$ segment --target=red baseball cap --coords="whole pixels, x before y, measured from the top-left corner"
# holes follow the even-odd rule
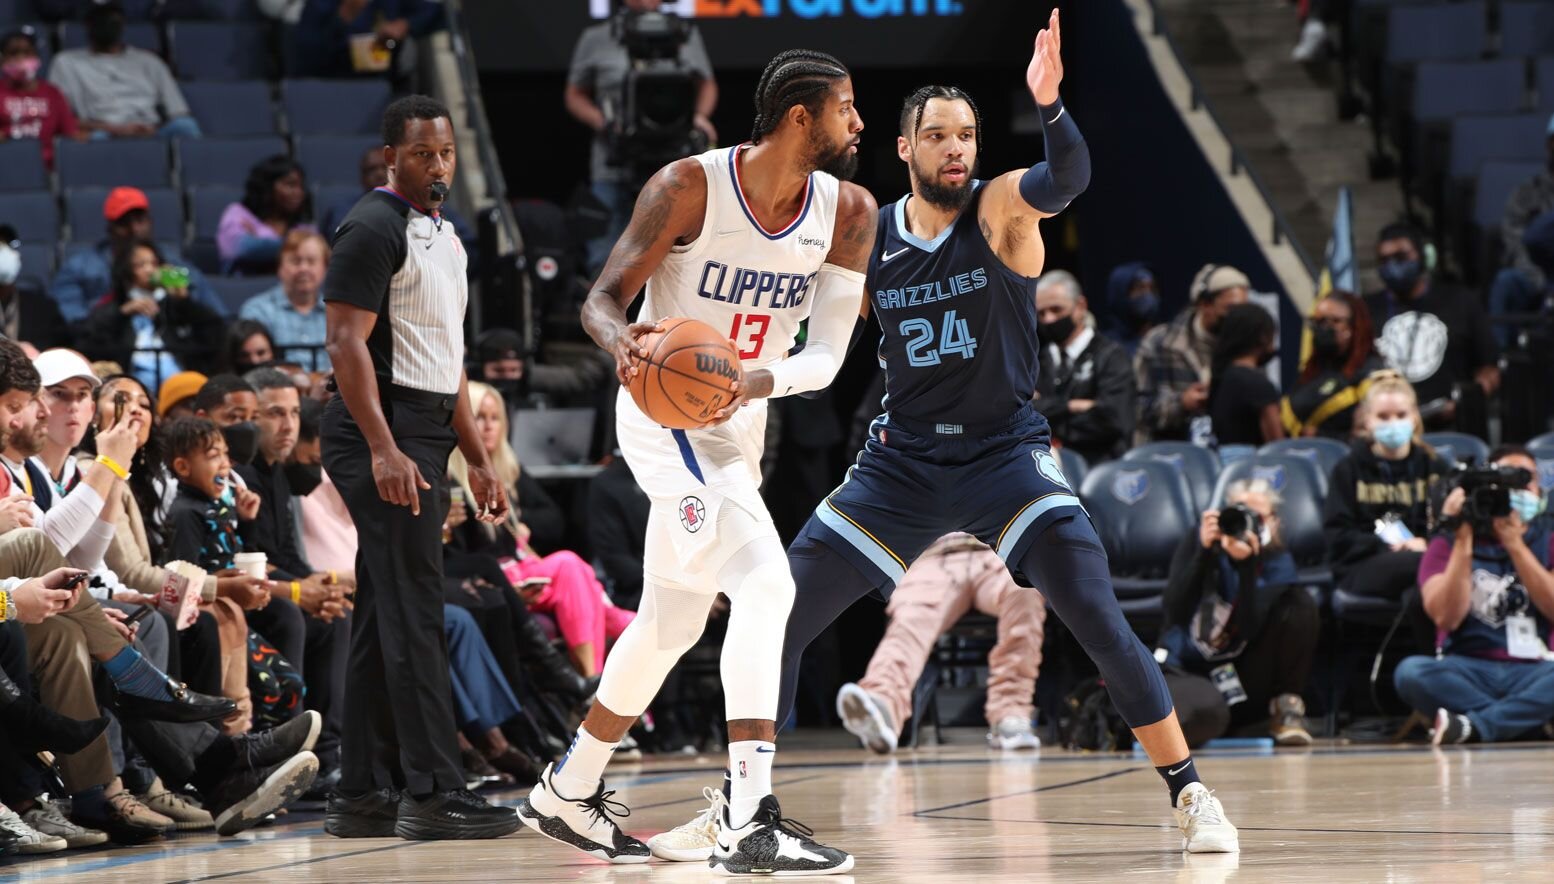
[[[149,202],[143,191],[132,187],[119,187],[111,190],[105,200],[103,207],[104,215],[107,221],[113,222],[117,221],[130,211],[138,210],[149,211]]]

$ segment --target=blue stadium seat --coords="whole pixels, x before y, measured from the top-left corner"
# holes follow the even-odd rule
[[[1508,115],[1460,116],[1450,122],[1448,174],[1455,179],[1470,179],[1478,175],[1487,160],[1541,160],[1545,157],[1547,115],[1535,113]]]
[[[1546,169],[1546,163],[1539,161],[1508,161],[1493,160],[1484,163],[1477,178],[1472,219],[1476,227],[1498,238],[1500,225],[1511,193],[1520,185]]]
[[[1554,453],[1554,432],[1545,433],[1533,438],[1527,444],[1528,449],[1548,449]]]
[[[1245,479],[1264,479],[1281,495],[1280,518],[1281,534],[1298,567],[1302,582],[1311,585],[1332,586],[1332,575],[1327,563],[1327,547],[1322,528],[1328,476],[1315,461],[1300,456],[1284,454],[1258,454],[1229,465],[1221,472],[1214,490],[1211,507],[1222,507],[1227,489],[1232,482]]]
[[[1454,465],[1460,462],[1467,462],[1477,466],[1487,462],[1490,452],[1488,444],[1477,437],[1469,434],[1454,432],[1438,432],[1423,434],[1423,441],[1436,450],[1439,455],[1449,463]]]
[[[1520,110],[1526,105],[1525,66],[1521,59],[1499,59],[1486,61],[1425,62],[1419,65],[1414,79],[1411,112],[1415,122],[1444,122],[1463,114],[1509,114]]]
[[[145,50],[163,56],[163,44],[161,32],[157,25],[148,21],[129,21],[125,27],[124,40],[127,45]],[[67,21],[60,24],[60,50],[82,49],[87,46],[86,30],[84,24],[74,21]]]
[[[295,139],[297,161],[301,164],[310,183],[325,185],[350,185],[359,191],[361,159],[367,149],[381,145],[381,136],[365,135],[320,135],[312,136],[298,135]]]
[[[228,277],[214,276],[209,278],[210,283],[231,315],[236,316],[244,303],[256,294],[274,287],[278,280],[273,276],[247,277]]]
[[[8,26],[13,23],[21,21],[29,17],[30,9],[25,0],[0,0],[0,26]]]
[[[1537,109],[1541,113],[1546,115],[1554,112],[1554,57],[1538,58],[1534,65],[1533,83],[1538,97]]]
[[[53,274],[56,264],[57,247],[52,239],[46,242],[23,242],[19,247],[22,267],[21,276],[30,276],[46,284]]]
[[[1065,446],[1058,451],[1058,458],[1061,470],[1071,489],[1076,489],[1081,487],[1089,471],[1088,461],[1079,453]]]
[[[279,137],[257,138],[212,138],[177,141],[177,152],[180,180],[184,190],[210,186],[242,187],[251,168],[259,162],[274,155],[288,153],[286,141]]]
[[[123,139],[77,142],[60,138],[56,144],[56,167],[61,188],[133,186],[143,188],[170,187],[171,181],[167,156],[167,143],[158,139],[133,140]]]
[[[1188,442],[1168,441],[1156,441],[1128,450],[1123,459],[1129,461],[1151,461],[1164,463],[1181,473],[1187,483],[1192,511],[1196,513],[1209,506],[1214,483],[1221,467],[1219,457],[1214,451]]]
[[[105,220],[103,214],[103,205],[109,190],[105,188],[80,188],[67,191],[64,196],[67,222],[70,228],[69,241],[77,243],[95,243],[105,236]],[[153,224],[153,239],[182,242],[184,238],[184,213],[182,203],[177,193],[170,189],[145,189]]]
[[[227,205],[242,199],[243,189],[236,187],[213,187],[200,188],[190,191],[188,195],[193,241],[214,240],[221,216]]]
[[[163,0],[164,17],[171,20],[187,21],[196,20],[238,21],[253,21],[262,20],[263,16],[254,0]]]
[[[182,80],[260,80],[273,79],[275,75],[274,56],[267,25],[247,22],[175,22],[169,26],[170,54],[175,71]]]
[[[57,241],[59,234],[59,218],[57,205],[53,194],[46,191],[35,191],[22,193],[7,194],[0,201],[0,223],[10,224],[17,231],[17,236],[22,242],[49,243]]]
[[[1305,437],[1280,440],[1266,444],[1258,450],[1258,454],[1285,454],[1310,460],[1316,464],[1322,475],[1330,476],[1335,465],[1350,453],[1351,445],[1335,439],[1323,437]]]
[[[43,164],[40,145],[36,139],[0,140],[0,192],[22,191],[42,189],[49,187],[49,180]]]
[[[386,80],[289,79],[282,82],[281,97],[290,132],[294,135],[363,135],[377,132],[380,128],[382,112],[390,99],[390,89]]]
[[[1500,11],[1501,37],[1501,54],[1508,56],[1530,56],[1554,52],[1554,5],[1544,0],[1502,0]]]
[[[1487,12],[1483,1],[1432,5],[1401,5],[1390,11],[1387,24],[1384,59],[1393,65],[1435,60],[1464,60],[1478,58],[1486,46]]]
[[[350,207],[364,194],[359,184],[345,185],[318,185],[313,188],[313,200],[314,220],[320,225],[320,231],[332,239],[333,229],[324,229],[325,222],[329,222],[331,227],[343,220],[346,209],[343,208],[331,218],[328,213],[337,206]],[[1078,482],[1083,480],[1070,475],[1071,485],[1077,487]],[[1067,476],[1067,459],[1062,461]]]
[[[202,130],[205,137],[264,136],[277,134],[278,130],[272,104],[269,84],[262,80],[188,82],[181,85],[181,90]]]
[[[1161,611],[1161,599],[1172,557],[1182,538],[1195,530],[1197,522],[1186,481],[1170,464],[1151,460],[1118,460],[1093,466],[1081,488],[1080,496],[1098,532],[1108,556],[1115,591],[1124,613],[1133,618],[1159,619]]]

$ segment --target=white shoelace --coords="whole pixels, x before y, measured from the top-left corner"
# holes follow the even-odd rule
[[[704,799],[708,801],[709,805],[699,816],[688,822],[676,827],[673,831],[688,834],[710,832],[723,802],[722,792],[705,786],[702,791]]]
[[[1214,791],[1210,790],[1194,797],[1182,811],[1200,822],[1216,825],[1224,822],[1217,800],[1211,799]]]

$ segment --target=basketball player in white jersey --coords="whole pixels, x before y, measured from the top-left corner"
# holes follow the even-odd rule
[[[876,229],[877,205],[866,191],[851,183],[862,125],[846,67],[826,54],[792,49],[769,62],[758,85],[752,143],[714,150],[667,165],[648,182],[583,309],[583,325],[596,342],[614,355],[623,385],[639,370],[633,361],[648,354],[640,339],[667,317],[691,317],[729,333],[746,374],[732,401],[701,429],[671,432],[644,416],[623,388],[617,401],[619,444],[634,476],[653,503],[644,553],[645,589],[638,616],[617,642],[607,661],[597,697],[565,758],[548,768],[518,812],[527,827],[612,863],[646,862],[648,846],[622,832],[611,817],[630,813],[603,788],[602,773],[614,748],[655,696],[669,670],[700,636],[713,600],[720,591],[730,599],[731,611],[721,664],[728,722],[730,798],[709,864],[723,874],[838,873],[853,867],[851,855],[815,842],[806,829],[783,818],[771,782],[784,629],[795,593],[786,555],[758,491],[767,397],[815,391],[829,385],[846,353],[864,299],[864,276]],[[647,291],[640,322],[629,324],[625,310],[645,283]],[[810,320],[805,347],[790,356],[801,321]]]

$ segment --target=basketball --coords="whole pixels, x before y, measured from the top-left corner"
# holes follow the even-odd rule
[[[733,385],[743,380],[743,368],[737,352],[728,337],[700,321],[683,318],[670,318],[660,323],[664,330],[644,336],[642,342],[649,355],[638,362],[639,372],[631,381],[629,389],[635,403],[652,421],[672,429],[694,429],[710,421],[715,413],[734,398]]]

